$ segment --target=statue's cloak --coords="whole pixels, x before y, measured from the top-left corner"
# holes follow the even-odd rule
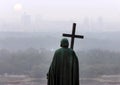
[[[77,57],[75,53],[72,49],[68,48],[65,48],[63,47],[59,49],[55,52],[53,59],[53,60],[49,69],[48,76],[48,85],[79,85],[79,65]]]

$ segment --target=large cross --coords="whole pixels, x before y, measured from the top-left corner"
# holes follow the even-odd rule
[[[74,39],[77,38],[82,38],[83,40],[84,36],[82,35],[75,35],[76,25],[76,23],[73,23],[73,25],[72,34],[67,34],[63,33],[63,36],[67,37],[71,37],[71,47],[69,48],[73,49],[74,45]]]

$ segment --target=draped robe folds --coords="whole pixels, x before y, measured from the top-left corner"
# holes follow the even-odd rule
[[[49,69],[48,76],[48,85],[79,85],[79,64],[78,59],[75,53],[72,49],[68,48],[61,47],[63,48],[58,49],[55,53],[53,57],[53,60]]]

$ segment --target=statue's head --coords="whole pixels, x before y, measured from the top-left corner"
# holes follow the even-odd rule
[[[59,46],[63,47],[68,48],[69,44],[68,39],[67,38],[63,38],[61,41],[61,45]]]

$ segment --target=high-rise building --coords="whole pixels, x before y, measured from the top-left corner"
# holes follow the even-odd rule
[[[29,14],[25,13],[24,13],[21,18],[22,24],[26,26],[32,25],[31,24],[31,16]]]

